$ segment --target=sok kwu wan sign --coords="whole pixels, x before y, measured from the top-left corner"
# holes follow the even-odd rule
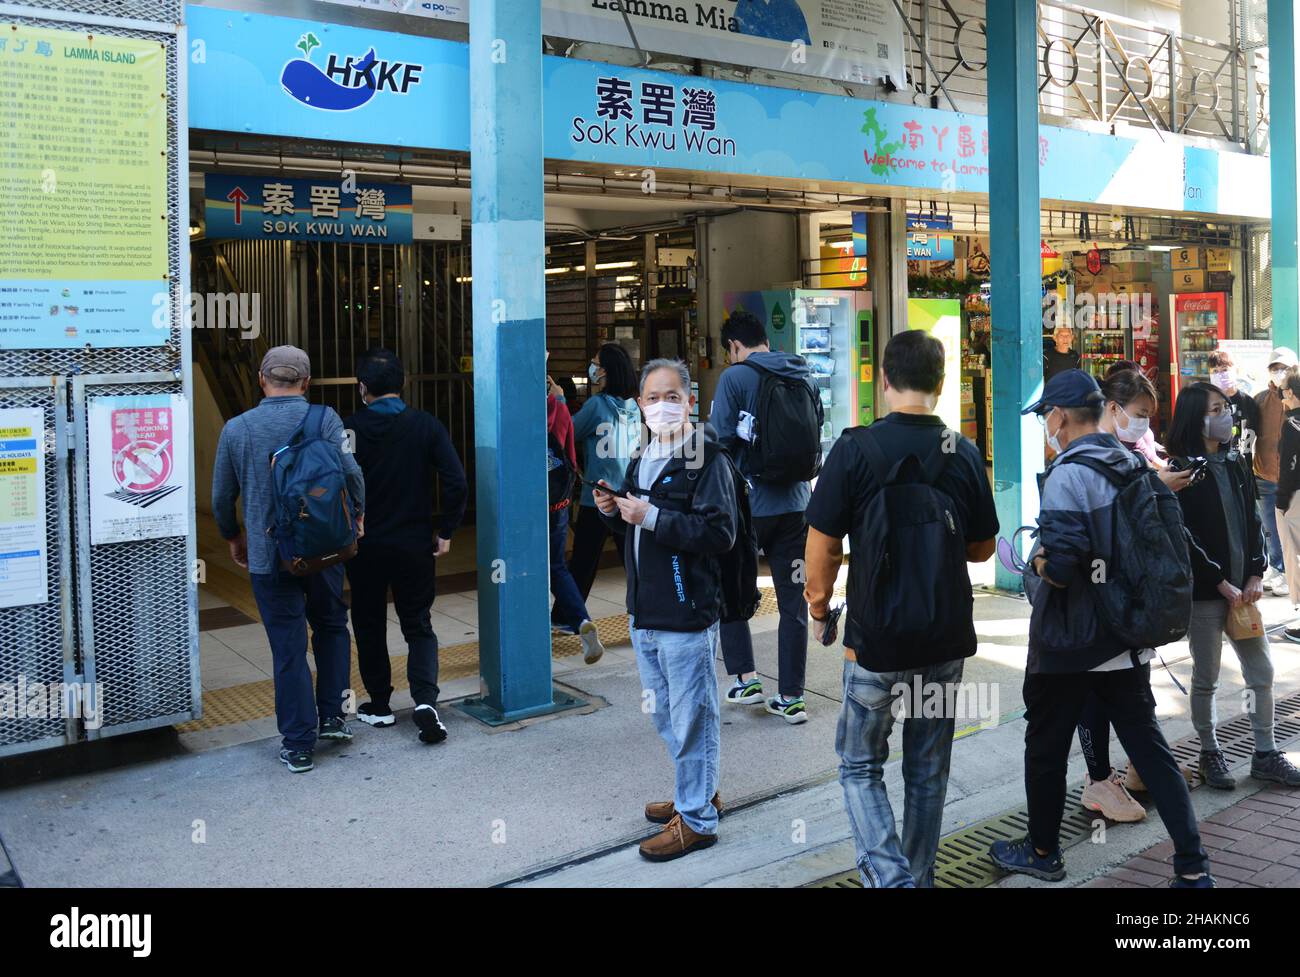
[[[289,179],[276,176],[233,175],[210,173],[205,176],[205,217],[207,238],[251,238],[269,240],[335,241],[341,243],[377,243],[406,244],[412,241],[412,195],[410,186],[394,184],[376,184],[334,179]]]

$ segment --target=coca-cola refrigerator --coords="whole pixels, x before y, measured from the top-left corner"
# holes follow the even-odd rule
[[[1227,292],[1180,293],[1173,296],[1174,312],[1172,319],[1170,341],[1171,362],[1170,367],[1171,376],[1170,405],[1171,409],[1181,387],[1209,378],[1208,358],[1216,349],[1220,340],[1228,339],[1227,304]]]

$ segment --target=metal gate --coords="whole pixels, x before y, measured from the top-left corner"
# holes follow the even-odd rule
[[[119,394],[190,393],[190,334],[186,326],[189,277],[185,254],[188,241],[186,88],[184,75],[186,40],[180,0],[30,0],[21,8],[10,8],[9,20],[20,24],[157,42],[165,51],[167,256],[165,341],[157,346],[5,350],[0,356],[0,407],[39,407],[44,423],[47,602],[0,610],[0,687],[18,682],[102,684],[93,725],[72,717],[0,719],[0,755],[20,753],[192,719],[201,716],[192,486],[189,490],[189,535],[101,546],[90,545],[86,410],[90,398]],[[178,460],[193,483],[193,457]]]

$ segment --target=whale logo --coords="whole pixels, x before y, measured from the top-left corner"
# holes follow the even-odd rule
[[[309,60],[311,50],[320,43],[310,32],[299,40],[297,47],[304,52],[304,57],[291,60],[284,67],[281,77],[282,88],[294,99],[310,107],[327,111],[349,111],[364,105],[373,98],[378,88],[374,74],[377,58],[373,47],[358,61],[349,60],[348,73],[344,76],[358,79],[355,85],[340,84]]]

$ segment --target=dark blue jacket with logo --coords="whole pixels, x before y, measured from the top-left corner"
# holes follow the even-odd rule
[[[683,452],[669,460],[648,492],[638,488],[639,456],[629,467],[621,489],[660,508],[653,531],[642,528],[639,546],[634,546],[630,528],[618,514],[601,516],[613,531],[628,535],[623,548],[627,578],[626,606],[636,628],[679,632],[704,631],[720,619],[722,596],[720,556],[730,551],[735,541],[737,520],[735,488],[730,466],[716,455],[721,451],[708,424],[694,430]]]

